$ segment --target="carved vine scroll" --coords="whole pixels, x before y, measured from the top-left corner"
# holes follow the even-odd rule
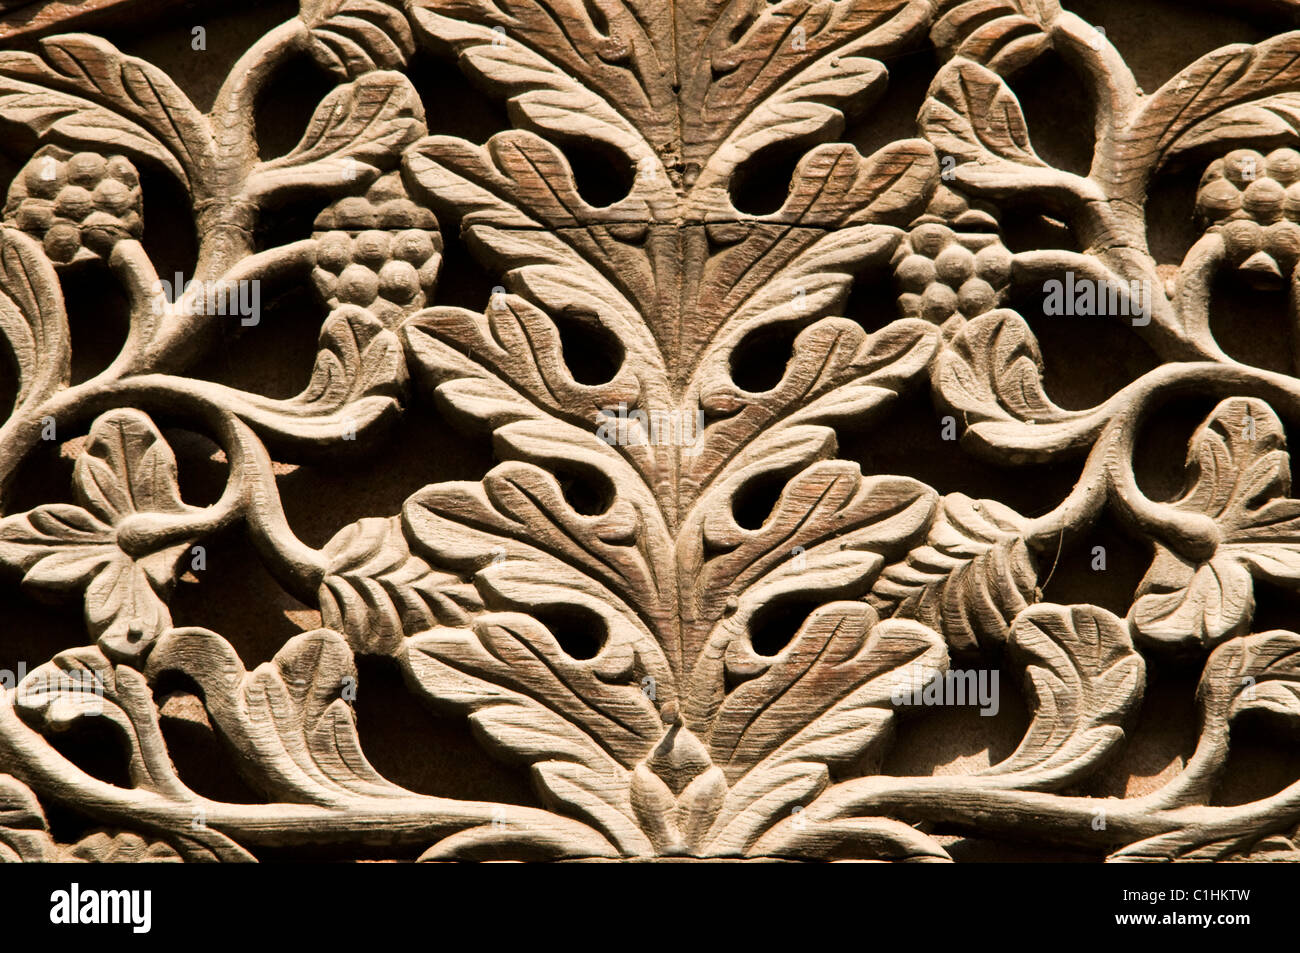
[[[1256,584],[1300,588],[1300,501],[1293,499],[1284,422],[1300,421],[1300,379],[1229,357],[1210,326],[1211,287],[1226,274],[1300,290],[1300,31],[1214,50],[1146,93],[1108,37],[1054,0],[410,0],[303,0],[299,13],[251,46],[205,112],[163,71],[91,34],[56,35],[0,55],[0,116],[35,142],[8,188],[0,231],[0,324],[17,377],[0,434],[0,566],[33,594],[82,605],[87,636],[0,689],[0,855],[8,859],[255,860],[262,851],[334,846],[426,860],[699,857],[948,861],[951,831],[1076,846],[1116,860],[1296,857],[1300,780],[1261,800],[1226,807],[1213,800],[1238,718],[1251,712],[1300,721],[1300,634],[1254,625]],[[399,509],[358,519],[317,549],[294,535],[280,496],[276,467],[378,447],[419,395],[455,424],[490,433],[497,462],[480,481],[429,482]],[[490,754],[528,769],[539,807],[417,794],[380,774],[363,751],[353,708],[359,655],[391,658],[416,699],[467,723]],[[930,391],[934,428],[951,427],[964,452],[1008,469],[1075,460],[1078,482],[1042,515],[864,467],[840,454],[839,429],[879,427],[904,394]],[[222,633],[174,623],[168,601],[195,548],[219,532],[244,533],[284,589],[322,618],[252,669]],[[969,773],[901,776],[880,771],[900,717],[919,718],[976,667],[1003,667],[1023,681],[1028,727],[1007,756]],[[314,372],[300,395],[279,399],[197,377],[194,368],[247,318],[262,280],[314,287],[322,316]],[[1078,792],[1129,740],[1153,658],[1195,658],[1199,741],[1182,769],[1141,797],[1099,799]],[[1117,322],[1158,356],[1157,365],[1089,408],[1054,402],[1035,330],[1055,314],[1078,312]],[[1095,148],[1089,169],[1069,172],[1042,159],[1009,79],[1049,54],[1072,65],[1095,103]],[[1127,614],[1043,598],[1051,567],[1104,517],[1118,520],[1152,552]],[[197,793],[179,774],[160,726],[159,684],[183,676],[259,801],[230,803]],[[65,291],[80,269],[106,267],[129,301],[130,333],[107,368],[76,381]],[[145,248],[141,168],[161,169],[189,194],[200,240],[191,283],[169,294]],[[451,62],[506,107],[512,126],[479,144],[450,134],[404,72],[417,52]],[[1184,491],[1158,500],[1141,488],[1132,463],[1145,424],[1166,401],[1194,389],[1218,401],[1189,440]],[[938,63],[913,134],[865,155],[842,138],[846,115],[873,107],[899,58],[920,50]],[[259,144],[255,108],[278,66],[306,53],[335,78],[294,148],[272,157]],[[1205,169],[1193,210],[1205,229],[1177,269],[1161,269],[1149,247],[1145,200],[1157,172],[1193,160]],[[186,501],[163,420],[213,440],[229,465],[223,492],[206,506]],[[79,438],[71,486],[26,509],[13,503],[20,468],[53,432]],[[119,738],[128,782],[98,779],[51,743],[59,731],[94,718]],[[500,284],[475,310],[439,300],[446,223]],[[736,209],[736,184],[772,148],[800,152],[782,202],[766,215]],[[630,172],[626,195],[597,207],[579,190],[566,143],[612,151]],[[1000,216],[1029,205],[1068,225],[1078,247],[1008,248]],[[309,238],[265,246],[259,224],[305,196],[321,207]],[[746,343],[767,335],[791,342],[778,379],[759,387],[745,378]],[[893,283],[873,328],[844,316],[849,293],[876,275]],[[102,829],[62,844],[46,823],[50,804],[91,817]],[[614,341],[605,379],[574,371],[579,351]],[[778,613],[796,618],[781,645],[759,636]],[[597,633],[590,653],[575,650],[568,626]]]

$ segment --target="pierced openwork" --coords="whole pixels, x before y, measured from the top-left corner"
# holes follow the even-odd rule
[[[9,186],[0,241],[0,323],[17,371],[14,406],[0,431],[0,564],[35,595],[81,599],[88,638],[0,689],[0,856],[13,859],[253,860],[263,848],[384,847],[420,859],[653,857],[949,860],[937,828],[1077,846],[1117,860],[1296,856],[1300,782],[1263,801],[1212,807],[1234,720],[1247,711],[1300,719],[1300,634],[1253,630],[1254,583],[1300,584],[1300,502],[1292,498],[1283,417],[1300,418],[1300,379],[1233,360],[1210,333],[1210,289],[1225,274],[1300,290],[1300,32],[1211,52],[1145,95],[1107,36],[1052,0],[596,0],[304,0],[299,15],[261,38],[233,69],[204,114],[164,72],[91,35],[55,35],[33,52],[0,52],[0,115],[30,131],[35,149]],[[355,521],[318,550],[298,539],[285,516],[273,466],[378,449],[418,393],[454,422],[490,431],[497,463],[480,482],[430,482],[400,509]],[[529,768],[542,808],[417,794],[380,775],[363,754],[353,710],[357,654],[391,657],[419,699],[468,723],[490,753]],[[1050,512],[1034,516],[840,458],[836,428],[877,426],[904,391],[930,388],[934,423],[1018,482],[1038,464],[1082,460],[1079,481]],[[1005,666],[1024,678],[1029,727],[1010,755],[975,773],[906,777],[879,773],[895,727],[958,664]],[[279,583],[322,620],[251,671],[221,633],[173,625],[168,595],[212,534],[245,533]],[[315,372],[301,395],[279,400],[188,375],[222,339],[253,328],[261,281],[310,283],[323,305]],[[1199,743],[1180,773],[1142,797],[1099,800],[1076,790],[1120,750],[1141,704],[1150,657],[1198,658]],[[1049,398],[1025,300],[1052,314],[1095,314],[1128,330],[1163,362],[1090,409],[1065,409]],[[1051,52],[1079,72],[1096,103],[1095,155],[1085,175],[1040,159],[1006,78]],[[1107,513],[1155,551],[1125,619],[1097,605],[1043,602],[1044,576]],[[158,684],[180,673],[262,803],[226,803],[198,794],[178,776],[159,725]],[[75,384],[64,290],[80,269],[107,266],[130,302],[130,334],[111,365]],[[403,72],[417,49],[448,59],[507,106],[512,127],[479,144],[446,134]],[[1189,443],[1186,490],[1174,500],[1149,499],[1133,473],[1134,446],[1154,410],[1191,389],[1220,400]],[[191,196],[200,245],[192,283],[169,294],[143,244],[142,169],[165,169]],[[939,62],[912,137],[864,155],[840,138],[846,113],[871,107],[898,56],[929,49]],[[277,158],[260,155],[254,107],[278,66],[305,51],[337,78],[296,147]],[[1194,210],[1206,228],[1179,268],[1160,267],[1148,247],[1145,196],[1157,170],[1193,161],[1206,169]],[[229,463],[225,491],[209,506],[186,503],[161,417],[214,440]],[[43,441],[79,438],[70,500],[14,509],[15,475]],[[60,729],[103,718],[123,739],[129,788],[93,777],[50,742]],[[438,303],[444,224],[501,283],[476,311]],[[782,204],[768,215],[739,212],[733,198],[745,173],[774,148],[802,151]],[[998,223],[1011,206],[1045,210],[1068,225],[1079,247],[1010,251]],[[612,151],[628,169],[626,195],[599,208],[582,197],[566,149]],[[322,208],[309,239],[260,248],[260,222],[306,196]],[[747,341],[791,340],[780,378],[762,386],[745,375]],[[851,289],[875,276],[895,283],[872,328],[842,316]],[[72,845],[50,835],[43,806],[57,802],[104,825]],[[605,380],[576,370],[583,352],[609,351]],[[780,645],[764,635],[780,615],[795,620]]]

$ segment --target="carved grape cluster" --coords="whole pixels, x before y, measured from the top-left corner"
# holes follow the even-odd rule
[[[74,153],[48,147],[32,158],[12,183],[4,213],[4,220],[38,239],[53,262],[64,264],[97,256],[106,258],[118,242],[126,238],[140,239],[143,231],[141,193],[137,169],[126,156],[83,152]]]
[[[1300,259],[1300,177],[1300,152],[1290,148],[1279,148],[1266,156],[1253,149],[1236,150],[1210,163],[1203,176],[1197,194],[1196,211],[1207,223],[1208,231],[1221,233],[1225,243],[1226,261],[1254,282],[1267,284],[1290,274]]]
[[[893,258],[894,276],[901,291],[899,303],[904,316],[943,325],[957,314],[968,320],[998,307],[1009,285],[1012,256],[997,234],[987,229],[996,227],[996,221],[986,211],[971,208],[961,194],[940,187],[924,215],[915,220]]]
[[[379,179],[364,196],[341,199],[324,210],[317,219],[315,236],[319,245],[313,278],[320,293],[331,307],[350,304],[368,309],[389,327],[424,307],[433,290],[441,260],[442,241],[434,213],[415,204],[406,194],[396,172]]]

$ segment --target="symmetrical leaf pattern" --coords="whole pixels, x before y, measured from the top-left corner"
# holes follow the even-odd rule
[[[1106,35],[1054,0],[410,0],[303,0],[298,15],[263,36],[230,71],[206,114],[161,70],[91,35],[48,36],[31,52],[0,52],[0,110],[40,147],[10,186],[0,231],[0,328],[15,367],[12,408],[0,431],[0,567],[35,594],[80,598],[91,645],[67,646],[0,691],[0,859],[249,861],[265,847],[364,845],[408,859],[732,858],[950,860],[944,839],[967,832],[1071,841],[1119,860],[1294,856],[1300,789],[1229,809],[1212,801],[1236,719],[1299,715],[1294,632],[1253,633],[1256,584],[1300,586],[1300,503],[1292,499],[1285,429],[1300,408],[1297,378],[1233,360],[1214,337],[1208,300],[1221,270],[1300,285],[1300,151],[1235,148],[1297,139],[1297,33],[1210,52],[1146,97]],[[295,535],[280,495],[286,469],[382,449],[399,415],[426,411],[489,435],[495,459],[482,478],[420,484],[395,510],[334,522],[319,549]],[[367,757],[356,711],[358,656],[385,656],[417,699],[467,724],[488,753],[528,769],[539,808],[419,794],[394,783]],[[230,638],[171,614],[170,594],[215,534],[241,534],[285,592],[320,617],[253,665]],[[258,334],[259,314],[229,321],[230,291],[310,275],[323,304],[312,374],[297,396],[267,396],[199,376],[194,368],[232,332]],[[877,428],[911,394],[930,399],[940,437],[1001,467],[1079,466],[1077,483],[1054,507],[1012,506],[954,476],[926,482],[849,458],[840,441],[850,427],[885,445],[899,434]],[[1029,726],[1003,759],[963,772],[901,777],[884,762],[901,721],[1005,670],[1023,676]],[[1086,785],[1122,749],[1143,701],[1148,652],[1205,655],[1196,753],[1161,789],[1099,807]],[[1032,300],[1054,282],[1089,286],[1088,315],[1122,320],[1163,362],[1089,408],[1058,395]],[[1013,73],[1052,50],[1079,70],[1095,103],[1095,148],[1086,172],[1055,168],[1012,88]],[[1043,601],[1062,554],[1087,546],[1103,513],[1152,544],[1153,559],[1128,608]],[[139,163],[172,174],[191,197],[199,245],[191,287],[164,294],[142,232]],[[75,376],[64,283],[101,264],[122,287],[130,324],[118,357],[83,381]],[[201,729],[219,737],[261,803],[229,805],[193,791],[169,756],[162,694],[176,685]],[[1200,391],[1220,401],[1190,440],[1187,489],[1174,500],[1149,499],[1133,463],[1155,408]],[[1196,207],[1206,231],[1174,270],[1151,254],[1144,201],[1164,167],[1209,156]],[[449,133],[445,113],[405,75],[417,55],[447,58],[507,110],[511,127],[476,143]],[[287,153],[262,154],[257,105],[282,64],[309,55],[335,79]],[[940,56],[911,134],[864,154],[846,120],[872,111],[902,56]],[[48,735],[98,716],[122,739],[126,786],[104,783],[63,756]],[[219,497],[197,507],[172,451],[173,427],[207,436],[226,468]],[[72,456],[72,502],[18,503],[13,486],[46,441]],[[1078,246],[1012,252],[997,215],[1030,207],[1069,224]],[[484,301],[439,297],[444,222],[493,281]],[[277,246],[267,218],[291,202],[323,207],[310,238]],[[41,807],[51,797],[94,817],[74,844],[55,841]],[[626,188],[596,200],[579,150],[611,156]],[[761,212],[744,195],[780,155],[789,181]]]

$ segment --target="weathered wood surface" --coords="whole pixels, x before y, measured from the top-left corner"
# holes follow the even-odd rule
[[[1300,781],[1264,802],[1210,807],[1236,718],[1253,710],[1300,719],[1297,633],[1253,628],[1254,582],[1300,585],[1300,502],[1292,498],[1283,421],[1300,416],[1300,380],[1229,358],[1209,327],[1210,286],[1220,273],[1296,287],[1300,240],[1300,32],[1214,51],[1145,95],[1106,36],[1051,0],[705,2],[537,0],[314,0],[240,60],[205,114],[161,71],[88,34],[49,37],[35,53],[0,53],[0,115],[33,131],[39,146],[9,188],[0,240],[0,324],[17,367],[16,401],[0,432],[0,482],[7,490],[41,440],[83,434],[69,501],[3,511],[0,564],[35,594],[81,600],[88,637],[0,691],[0,853],[10,859],[254,860],[263,846],[383,844],[421,859],[639,857],[950,859],[935,830],[1071,844],[1117,860],[1296,856]],[[361,518],[319,550],[298,539],[284,514],[271,461],[322,460],[378,445],[419,387],[455,422],[491,431],[498,464],[479,482],[431,482],[395,512]],[[469,723],[490,753],[530,768],[543,808],[418,795],[382,777],[363,754],[353,711],[358,653],[395,658],[415,696]],[[913,388],[932,391],[935,417],[969,452],[1008,466],[1081,459],[1079,483],[1048,513],[1030,517],[997,500],[942,493],[904,474],[870,473],[838,454],[837,427],[873,425]],[[250,671],[221,633],[173,625],[168,596],[205,539],[225,530],[247,534],[283,587],[323,619]],[[905,778],[877,773],[901,712],[918,718],[956,682],[944,672],[1002,665],[1023,677],[1031,724],[1011,755],[977,773]],[[244,291],[273,274],[315,286],[324,315],[314,375],[300,396],[279,400],[190,376],[224,334],[257,331]],[[1149,657],[1175,651],[1201,658],[1199,744],[1183,770],[1148,796],[1105,800],[1070,794],[1122,748],[1142,701]],[[1124,323],[1163,363],[1092,408],[1066,410],[1050,398],[1032,322],[1008,307],[1015,287],[1040,293],[1043,320],[1064,309]],[[1006,77],[1051,49],[1078,66],[1096,101],[1096,155],[1086,175],[1053,168],[1038,155]],[[1152,545],[1152,562],[1124,619],[1100,606],[1047,603],[1040,590],[1063,549],[1082,546],[1104,511]],[[205,716],[265,803],[215,802],[185,785],[166,750],[153,688],[172,671],[199,684]],[[61,275],[105,263],[130,299],[131,331],[115,362],[75,385]],[[448,58],[507,105],[513,128],[479,144],[443,134],[402,71],[418,47]],[[191,195],[201,241],[192,289],[170,300],[144,247],[139,163],[165,168]],[[914,135],[865,156],[839,138],[846,114],[881,94],[892,58],[930,45],[941,57]],[[1189,442],[1186,491],[1175,500],[1148,499],[1132,471],[1141,426],[1168,397],[1194,389],[1220,400]],[[305,50],[338,78],[297,147],[277,158],[260,154],[253,109],[277,65]],[[1207,166],[1195,209],[1205,230],[1169,281],[1148,250],[1145,193],[1164,165],[1195,160]],[[47,734],[86,717],[107,717],[126,739],[130,788],[94,779],[52,747]],[[230,464],[225,493],[207,507],[185,502],[159,415],[215,440]],[[731,196],[748,163],[781,144],[804,149],[783,204],[765,216],[737,212]],[[479,311],[439,304],[444,222],[501,282]],[[579,194],[564,143],[600,144],[626,159],[631,187],[617,202],[594,208]],[[1009,251],[997,229],[1002,208],[1036,201],[1070,224],[1082,248]],[[763,391],[736,383],[745,341],[784,333],[794,342],[783,375]],[[259,248],[256,225],[304,194],[328,203],[307,240]],[[855,280],[893,275],[897,316],[871,332],[841,315]],[[558,317],[619,346],[609,380],[576,379]],[[51,839],[41,805],[53,797],[105,825],[77,845]],[[798,611],[784,645],[759,638],[775,613]],[[756,520],[747,513],[763,488],[776,490]]]

